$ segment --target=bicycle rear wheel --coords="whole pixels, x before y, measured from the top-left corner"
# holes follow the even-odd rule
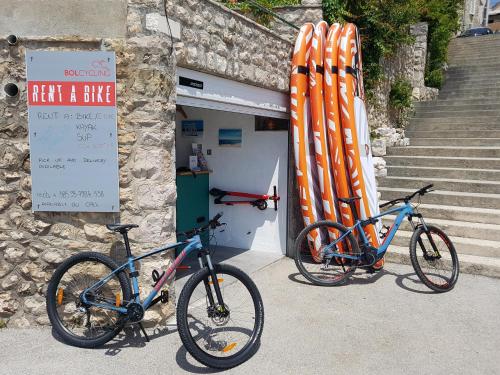
[[[358,263],[358,259],[350,259],[333,256],[341,254],[352,256],[358,258],[360,254],[359,248],[356,240],[352,232],[348,232],[347,228],[340,224],[330,221],[319,221],[303,229],[295,242],[294,248],[295,262],[297,267],[302,275],[313,284],[323,286],[335,286],[345,281],[355,270]],[[313,245],[310,239],[316,237],[309,234],[314,231],[321,232],[322,244],[320,254],[313,257],[310,250]],[[331,238],[330,234],[333,230],[338,233],[337,238],[344,236],[341,240]]]
[[[100,253],[86,252],[71,256],[57,268],[49,283],[46,297],[47,313],[53,328],[66,344],[84,348],[94,348],[102,345],[114,338],[121,330],[124,323],[123,316],[115,311],[95,306],[86,305],[82,302],[81,293],[114,271],[118,266],[108,257]],[[122,306],[131,299],[131,289],[126,275],[123,271],[113,275],[104,285],[87,293],[87,299],[97,303]]]
[[[416,229],[410,241],[410,258],[417,275],[424,284],[431,289],[437,292],[445,292],[451,290],[457,282],[459,271],[459,265],[457,253],[452,243],[446,234],[438,228],[433,226],[427,225],[428,232],[421,226]]]
[[[217,300],[209,270],[204,268],[195,273],[186,283],[180,294],[177,309],[177,320],[180,337],[187,351],[197,360],[201,363],[212,368],[223,369],[234,367],[248,360],[257,351],[263,328],[264,316],[263,304],[259,291],[249,276],[237,268],[227,265],[214,265],[215,270],[225,306],[219,306]],[[212,295],[215,302],[209,302]]]

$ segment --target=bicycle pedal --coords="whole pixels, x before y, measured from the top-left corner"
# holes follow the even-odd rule
[[[161,303],[165,304],[169,302],[169,294],[168,290],[162,290],[160,295],[160,299]]]

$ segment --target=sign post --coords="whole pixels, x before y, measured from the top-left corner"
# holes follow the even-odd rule
[[[119,186],[116,93],[116,73],[114,52],[78,52],[26,51],[27,69],[28,115],[32,188],[32,211],[119,212]]]

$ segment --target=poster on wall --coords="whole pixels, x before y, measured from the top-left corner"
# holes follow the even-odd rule
[[[219,146],[230,147],[241,147],[242,141],[242,129],[219,129]]]
[[[114,52],[48,51],[26,51],[27,73],[28,116],[32,186],[32,211],[119,212],[119,184],[116,97],[115,88],[116,77],[115,56]]]
[[[182,136],[189,137],[199,137],[203,136],[203,120],[182,120],[181,123],[182,132]]]

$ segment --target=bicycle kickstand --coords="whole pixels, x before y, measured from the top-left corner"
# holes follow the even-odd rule
[[[150,342],[149,336],[147,334],[145,330],[143,324],[142,326],[142,322],[138,322],[137,324],[138,324],[143,334],[144,335],[147,342]]]

